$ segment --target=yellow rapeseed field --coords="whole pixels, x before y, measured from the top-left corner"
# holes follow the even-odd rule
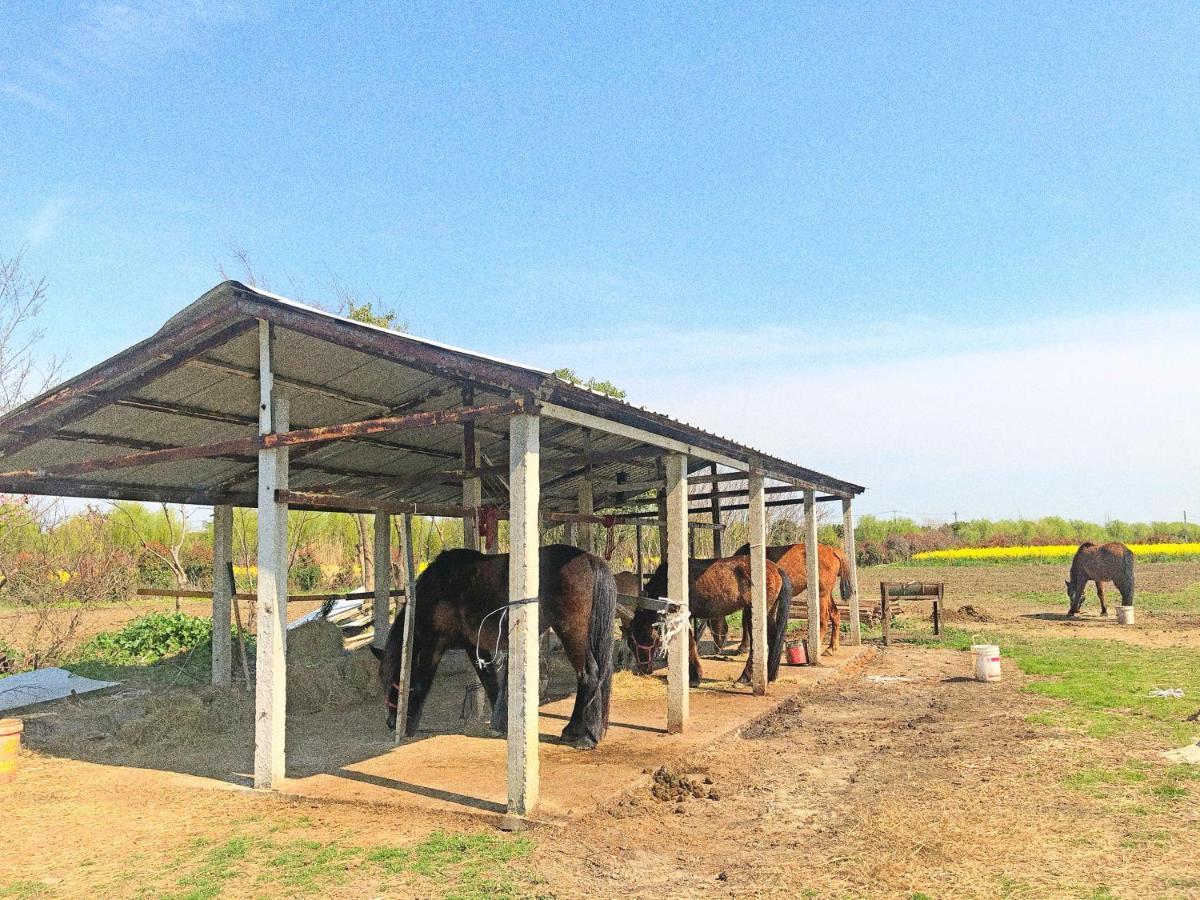
[[[913,555],[913,562],[964,562],[1070,560],[1078,549],[1078,545],[1061,545],[966,548],[920,552]],[[1178,560],[1200,558],[1200,543],[1181,543],[1128,544],[1136,556],[1159,560]]]

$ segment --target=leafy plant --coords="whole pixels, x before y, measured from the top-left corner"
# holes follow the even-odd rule
[[[79,657],[107,663],[111,665],[147,665],[211,641],[212,631],[211,620],[179,613],[152,613],[133,620],[119,631],[98,634],[78,651]]]

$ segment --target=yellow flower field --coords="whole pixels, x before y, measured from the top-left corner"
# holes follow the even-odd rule
[[[1061,545],[967,548],[920,552],[913,555],[912,561],[935,564],[962,564],[996,562],[1047,562],[1070,561],[1079,547],[1075,544]],[[1128,545],[1137,557],[1150,561],[1168,561],[1200,559],[1200,543],[1181,543],[1132,544]]]

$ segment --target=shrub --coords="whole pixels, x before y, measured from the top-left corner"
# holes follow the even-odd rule
[[[133,620],[119,631],[98,634],[78,651],[78,656],[83,659],[99,660],[114,665],[145,665],[193,648],[212,640],[212,624],[210,619],[191,616],[181,613],[152,613]]]
[[[323,574],[320,564],[308,550],[301,550],[296,556],[291,566],[290,577],[297,589],[305,592],[314,590],[322,580]]]

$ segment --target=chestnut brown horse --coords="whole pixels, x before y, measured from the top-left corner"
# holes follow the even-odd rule
[[[752,634],[752,599],[749,556],[737,556],[712,560],[689,560],[689,612],[694,619],[710,620],[724,617],[739,609],[744,611],[744,620]],[[767,562],[766,589],[769,618],[767,656],[768,679],[773,682],[777,677],[788,617],[788,599],[792,593],[791,583],[786,573],[773,563]],[[653,658],[659,647],[658,614],[650,610],[638,609],[624,634],[636,661],[634,670],[647,675],[653,669]],[[644,590],[645,596],[661,598],[667,596],[667,566],[665,562],[655,571]],[[690,684],[697,687],[701,677],[701,666],[694,633],[689,633]],[[749,657],[738,683],[749,683],[753,654],[759,652],[752,644]]]
[[[416,580],[411,679],[405,734],[414,735],[441,658],[450,649],[466,649],[493,707],[492,729],[505,732],[507,712],[503,680],[490,662],[507,644],[507,616],[501,614],[509,605],[509,555],[486,555],[471,549],[444,550]],[[616,584],[605,560],[568,545],[549,545],[539,550],[539,631],[554,629],[578,678],[573,713],[561,736],[564,741],[582,749],[594,748],[606,732],[609,714]],[[401,607],[383,650],[371,649],[380,660],[380,678],[386,690],[389,728],[395,728],[405,608]]]
[[[1085,588],[1088,581],[1094,581],[1101,607],[1102,616],[1107,614],[1102,582],[1112,581],[1120,592],[1123,605],[1134,605],[1134,553],[1121,542],[1111,542],[1101,545],[1089,541],[1080,545],[1072,561],[1069,580],[1065,583],[1069,602],[1069,616],[1075,616],[1083,605]]]
[[[840,548],[824,544],[818,544],[818,565],[820,628],[822,633],[829,629],[829,635],[826,653],[834,652],[840,648],[840,635],[841,615],[833,596],[833,585],[840,580],[841,600],[849,600],[851,595],[850,569],[848,560]],[[805,543],[769,546],[766,553],[768,559],[776,564],[788,574],[793,586],[794,596],[798,596],[806,590],[808,574]],[[745,544],[738,551],[738,555],[749,554],[749,545]],[[748,641],[743,623],[743,646]],[[741,645],[737,652],[744,652]]]

